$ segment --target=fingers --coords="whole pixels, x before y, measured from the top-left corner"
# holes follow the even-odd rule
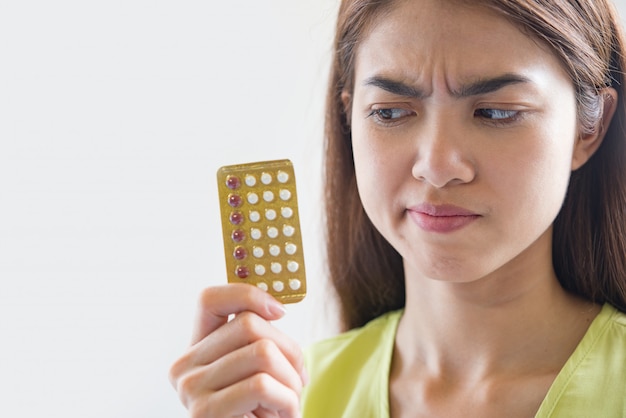
[[[277,417],[291,418],[298,417],[299,398],[305,379],[303,354],[297,344],[268,322],[284,316],[284,308],[272,297],[256,287],[244,284],[209,288],[202,293],[199,310],[193,333],[192,344],[187,351],[170,369],[170,380],[193,417],[239,417],[262,418]]]
[[[193,417],[215,417],[238,416],[246,415],[251,416],[250,411],[254,411],[254,415],[261,417],[275,417],[294,418],[299,417],[298,398],[295,393],[278,382],[271,376],[264,373],[259,373],[213,394],[212,396],[196,398],[188,408]]]
[[[267,320],[276,320],[282,317],[285,311],[283,306],[270,295],[254,286],[246,284],[230,284],[225,286],[210,287],[203,291],[200,298],[198,312],[192,335],[192,344],[196,343],[228,321],[229,315],[239,313],[243,311],[251,311]]]
[[[196,368],[194,372],[187,375],[183,380],[188,380],[182,384],[187,386],[187,391],[192,397],[198,394],[192,392],[189,388],[196,388],[209,389],[213,391],[218,391],[244,380],[252,376],[263,373],[271,376],[278,382],[299,395],[303,386],[303,382],[298,371],[291,364],[272,340],[263,339],[227,354],[208,365]]]
[[[300,347],[292,340],[258,315],[251,312],[243,312],[228,323],[219,328],[196,344],[188,359],[188,363],[185,367],[210,364],[229,353],[255,342],[261,342],[265,340],[272,342],[272,348],[278,349],[289,362],[291,366],[299,372],[303,369],[304,361]]]

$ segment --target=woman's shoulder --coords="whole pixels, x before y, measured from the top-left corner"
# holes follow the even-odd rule
[[[626,314],[609,305],[605,304],[574,352],[558,375],[541,407],[537,417],[576,416],[591,416],[616,417],[626,413]]]
[[[376,351],[380,348],[380,341],[391,337],[395,337],[395,331],[400,317],[403,311],[400,310],[387,313],[371,321],[362,327],[348,331],[312,344],[306,351],[307,357],[316,363],[320,360],[331,358],[344,355],[368,355]]]
[[[375,319],[364,326],[315,343],[305,351],[306,368],[311,380],[304,391],[302,400],[304,416],[339,416],[380,417],[388,409],[387,384],[393,351],[396,329],[402,311],[393,311]]]

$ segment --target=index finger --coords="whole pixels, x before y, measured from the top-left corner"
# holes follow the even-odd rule
[[[205,288],[200,297],[198,311],[192,334],[192,345],[199,341],[227,322],[230,315],[250,310],[266,320],[276,320],[282,317],[285,312],[284,306],[270,295],[255,286],[247,284],[233,284]]]

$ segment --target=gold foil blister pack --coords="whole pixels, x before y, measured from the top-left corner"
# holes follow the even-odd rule
[[[288,160],[277,160],[226,166],[221,167],[217,173],[223,236],[228,280],[231,283],[246,283],[254,285],[268,292],[283,303],[293,303],[302,300],[306,293],[306,278],[294,171],[292,163]]]

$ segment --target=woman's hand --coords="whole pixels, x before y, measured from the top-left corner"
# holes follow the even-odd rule
[[[202,293],[193,333],[192,344],[185,354],[172,365],[170,372],[170,380],[178,392],[183,403],[193,418],[256,417],[281,417],[288,418],[299,417],[299,395],[306,380],[301,349],[291,340],[268,322],[281,318],[285,311],[281,304],[268,294],[254,286],[243,284],[231,284],[207,289]],[[227,320],[233,314],[233,320]]]

